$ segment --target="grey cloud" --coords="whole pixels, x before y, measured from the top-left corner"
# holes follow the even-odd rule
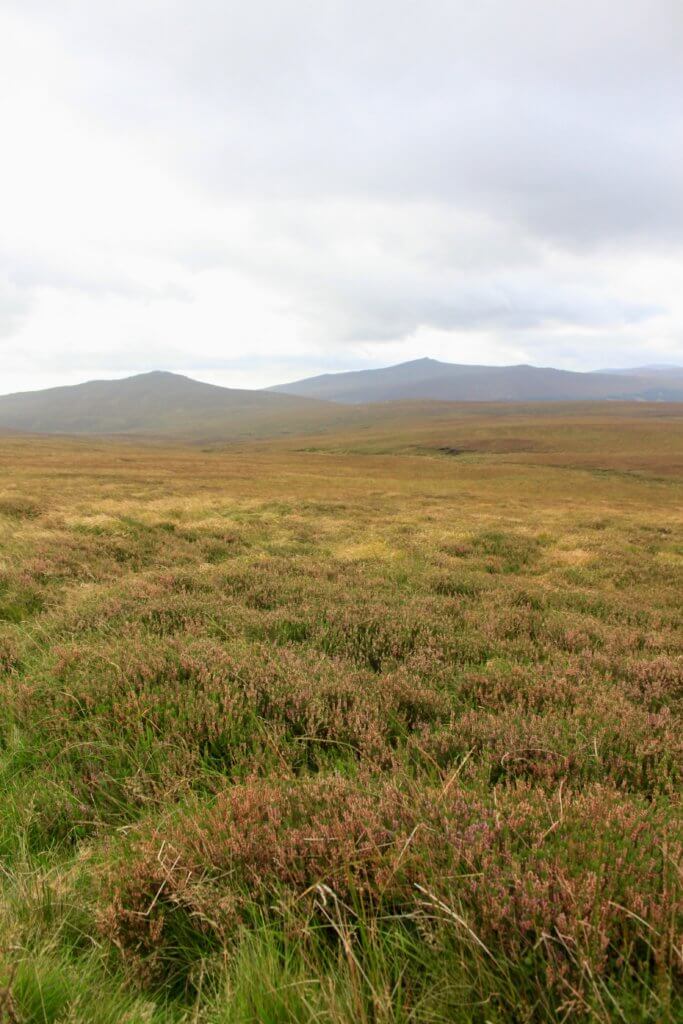
[[[253,218],[248,242],[215,239],[191,251],[177,250],[175,258],[197,270],[226,266],[244,271],[286,291],[317,321],[325,324],[329,338],[350,341],[405,338],[422,325],[445,329],[517,331],[559,325],[611,328],[640,323],[666,312],[659,304],[638,302],[611,292],[590,271],[567,281],[547,267],[543,247],[519,236],[508,226],[450,214],[449,208],[411,204],[330,209],[310,204],[293,204],[268,208],[266,213]]]
[[[496,332],[502,341],[568,359],[611,331],[646,330],[649,322],[668,315],[660,298],[635,298],[603,269],[609,260],[677,259],[683,247],[683,121],[681,117],[683,10],[680,0],[476,0],[256,0],[248,5],[207,0],[92,5],[90,1],[6,0],[6,5],[66,56],[60,87],[64,104],[173,180],[208,215],[174,233],[175,210],[169,205],[167,233],[129,244],[136,254],[179,269],[158,285],[125,267],[126,242],[113,256],[104,239],[86,244],[82,258],[69,265],[58,250],[10,252],[7,267],[15,286],[6,303],[29,302],[33,290],[44,287],[144,301],[192,300],[194,284],[210,271],[225,269],[256,281],[303,317],[320,340],[321,364],[340,343],[401,340],[425,324],[446,330]],[[179,369],[203,357],[206,367],[230,368],[217,357],[193,355],[189,350],[167,349]],[[20,323],[21,314],[0,314],[0,326]],[[634,332],[630,344],[645,344]]]
[[[640,306],[587,290],[550,287],[539,281],[536,285],[494,280],[462,284],[437,295],[392,294],[383,296],[374,291],[366,295],[364,304],[356,291],[345,308],[351,310],[350,301],[354,300],[353,316],[349,315],[349,337],[355,340],[372,338],[388,340],[412,334],[420,326],[473,331],[494,329],[503,332],[529,331],[558,325],[567,326],[618,327],[647,320],[662,311],[656,307]]]
[[[457,3],[450,0],[427,0],[419,6],[406,0],[368,0],[364,3],[259,2],[246,7],[203,0],[144,6],[127,0],[92,15],[92,5],[82,0],[65,9],[51,4],[33,4],[73,46],[84,79],[73,82],[74,101],[106,114],[123,132],[138,131],[141,140],[152,141],[191,182],[216,196],[303,197],[331,195],[436,200],[460,208],[482,210],[513,219],[531,233],[569,245],[603,244],[634,236],[667,242],[683,242],[683,202],[679,168],[683,160],[680,97],[683,92],[683,6],[672,0],[599,0],[549,5],[538,0]]]

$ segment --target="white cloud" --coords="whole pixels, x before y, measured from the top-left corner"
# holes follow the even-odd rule
[[[680,45],[683,9],[677,0],[515,1],[411,0],[282,0],[246,5],[208,0],[105,4],[7,0],[0,10],[0,310],[1,392],[164,366],[223,382],[256,386],[316,371],[429,355],[463,361],[528,361],[573,367],[683,360],[683,305],[679,282],[683,240],[683,121],[678,102],[683,85]]]

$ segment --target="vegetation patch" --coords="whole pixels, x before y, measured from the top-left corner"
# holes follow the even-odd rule
[[[679,554],[683,549],[683,482],[661,454],[679,421],[637,413],[610,438],[611,411],[551,423],[525,415],[513,432],[501,408],[473,428],[473,436],[500,439],[461,458],[426,457],[462,426],[421,420],[409,446],[399,424],[366,440],[330,433],[305,452],[300,440],[230,450],[80,443],[77,460],[68,440],[3,439],[0,454],[13,494],[0,500],[0,1018],[12,1024],[246,1024],[320,1021],[329,1024],[567,1024],[573,1022],[667,1024],[683,1017],[681,842],[683,655]],[[619,472],[588,475],[581,466],[599,459]]]

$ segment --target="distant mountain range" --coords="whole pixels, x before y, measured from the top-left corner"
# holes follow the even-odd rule
[[[452,364],[426,358],[384,368],[322,375],[270,388],[272,392],[350,404],[413,399],[423,400],[504,402],[511,401],[564,401],[618,399],[649,401],[683,401],[683,368],[649,368],[583,373],[524,365],[500,367]]]
[[[677,366],[673,364],[651,364],[649,365],[633,368],[612,368],[602,369],[594,372],[606,374],[613,374],[625,376],[646,377],[660,377],[664,376],[683,377],[683,366]]]
[[[357,413],[343,407],[395,402],[524,402],[625,400],[683,402],[683,367],[660,367],[580,373],[528,366],[495,367],[449,364],[426,358],[380,369],[327,374],[262,390],[231,389],[203,383],[181,375],[159,371],[117,380],[99,380],[71,386],[0,396],[0,429],[18,432],[80,434],[119,434],[211,438],[248,438],[315,431],[333,424],[351,424]]]

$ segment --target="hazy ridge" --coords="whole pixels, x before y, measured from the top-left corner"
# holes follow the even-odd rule
[[[314,433],[320,430],[386,419],[391,413],[388,403],[465,403],[605,401],[683,402],[683,368],[654,368],[646,370],[581,373],[528,366],[493,367],[449,364],[430,359],[421,359],[386,368],[328,374],[261,390],[226,388],[162,370],[121,379],[92,381],[81,384],[0,396],[0,429],[29,433],[97,435],[145,435],[215,439],[228,439]]]
[[[683,401],[683,368],[659,368],[582,373],[527,365],[507,366],[457,365],[426,358],[384,368],[323,375],[273,387],[270,391],[353,404],[357,403],[409,399],[427,399],[453,401],[557,401],[617,399],[651,401]]]

